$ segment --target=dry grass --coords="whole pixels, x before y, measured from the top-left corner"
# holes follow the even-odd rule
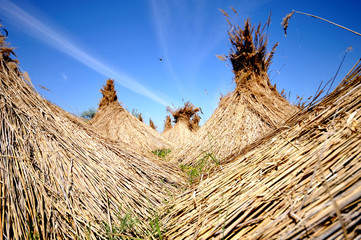
[[[169,140],[173,142],[177,145],[181,145],[184,144],[190,140],[196,130],[196,124],[198,117],[199,119],[198,113],[200,109],[196,107],[188,101],[183,106],[176,109],[167,108],[167,111],[170,112],[173,118],[174,126],[166,131],[164,131],[162,135]]]
[[[232,24],[227,13],[222,10],[223,14],[224,14],[229,25],[228,33],[231,46],[229,54],[227,55],[220,56],[221,59],[230,61],[235,75],[237,85],[246,84],[249,79],[253,76],[262,76],[267,73],[269,67],[272,61],[273,56],[278,43],[273,46],[272,50],[268,54],[266,48],[268,43],[267,36],[264,32],[269,26],[271,18],[271,14],[269,17],[267,22],[263,26],[260,22],[257,27],[252,25],[249,19],[246,20],[243,28],[236,24]],[[238,17],[237,12],[232,8],[237,18]]]
[[[101,92],[103,96],[99,103],[99,109],[103,108],[103,107],[107,106],[112,103],[117,102],[117,95],[114,86],[114,80],[110,79],[109,78],[106,82],[106,83],[100,91]]]
[[[125,110],[118,101],[113,80],[108,80],[101,90],[103,95],[96,115],[90,125],[42,98],[34,89],[27,75],[20,71],[12,49],[6,44],[4,35],[0,37],[0,239],[131,239],[135,238],[158,239],[299,239],[306,238],[329,239],[351,239],[359,236],[361,217],[361,140],[361,65],[357,63],[338,87],[321,101],[312,100],[310,107],[301,110],[289,104],[270,82],[267,73],[277,44],[267,53],[267,37],[264,33],[270,23],[270,17],[265,25],[252,26],[248,19],[243,28],[230,23],[229,15],[222,10],[231,28],[228,32],[232,47],[229,54],[220,58],[230,61],[235,75],[236,89],[222,98],[217,109],[203,127],[199,129],[199,108],[188,102],[181,108],[169,110],[176,124],[172,128],[171,117],[167,116],[163,133],[172,143],[155,131],[154,123],[150,120],[150,126],[145,125],[140,114],[138,119]],[[191,188],[184,192],[184,175],[178,167],[180,163],[189,176]]]
[[[192,119],[190,123],[191,130],[194,132],[198,131],[200,128],[199,121],[200,123],[201,118],[200,116],[196,114]]]
[[[289,23],[290,20],[294,13],[296,13],[312,17],[326,22],[331,24],[348,31],[353,33],[359,36],[361,36],[361,34],[357,32],[343,26],[336,23],[320,17],[315,15],[298,11],[294,10],[292,10],[292,12],[288,14],[284,17],[282,22],[281,24],[284,30],[285,34],[286,37],[287,35],[287,31]]]
[[[140,114],[139,112],[138,119],[140,122],[144,122],[142,116],[141,112]]]
[[[156,130],[157,127],[151,119],[149,119],[149,126],[155,130]]]
[[[229,20],[229,15],[224,12],[230,27],[228,32],[231,43],[231,47],[229,55],[224,57],[232,63],[233,71],[235,75],[236,89],[221,99],[218,107],[207,122],[198,130],[192,139],[184,144],[179,144],[175,150],[169,156],[184,165],[194,165],[200,159],[206,155],[211,154],[221,162],[224,158],[233,153],[238,149],[243,147],[251,143],[266,133],[278,127],[299,109],[291,104],[279,94],[276,88],[272,86],[268,77],[267,70],[271,61],[276,45],[275,45],[270,53],[266,53],[267,36],[263,33],[270,23],[270,18],[262,28],[260,23],[256,28],[251,26],[250,21],[246,20],[244,28],[231,24]]]
[[[163,133],[171,129],[172,128],[171,117],[168,115],[167,114],[164,124],[164,128]]]
[[[128,214],[139,218],[139,224],[123,234],[130,236],[145,234],[147,219],[152,217],[154,207],[160,205],[163,200],[170,197],[169,192],[177,192],[177,186],[181,181],[178,170],[173,167],[146,157],[133,150],[125,144],[113,143],[102,137],[80,120],[41,98],[24,74],[20,75],[9,68],[8,64],[3,57],[0,61],[0,169],[0,237],[7,239],[26,239],[30,238],[53,239],[67,239],[71,238],[90,239],[105,238],[107,233],[104,226],[119,226],[122,218]]]
[[[178,197],[170,205],[170,212],[163,215],[162,220],[167,228],[166,239],[302,239],[306,238],[317,239],[353,239],[360,235],[359,224],[361,220],[361,186],[360,182],[361,170],[361,150],[360,146],[361,112],[361,65],[359,64],[330,95],[311,107],[300,112],[276,130],[228,158],[225,164],[211,177],[203,181],[193,189]]]
[[[95,128],[97,132],[110,139],[117,142],[121,142],[131,146],[146,155],[151,155],[151,152],[158,149],[167,149],[171,148],[173,144],[170,141],[163,137],[151,127],[145,124],[140,113],[137,118],[124,109],[118,101],[114,101],[106,103],[108,104],[99,108],[94,118],[89,123]],[[107,95],[106,91],[100,102],[107,102],[108,96],[111,95],[113,99],[117,99],[114,88],[111,84],[107,89],[111,89]],[[106,87],[108,86],[108,79]]]
[[[168,113],[169,111],[173,117],[173,122],[176,124],[181,121],[183,121],[189,123],[191,122],[193,118],[200,110],[200,109],[196,107],[191,103],[188,101],[189,102],[185,102],[184,106],[177,109],[171,109],[169,106],[167,109]]]

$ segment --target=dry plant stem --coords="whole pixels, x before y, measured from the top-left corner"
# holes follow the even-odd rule
[[[307,109],[296,114],[283,125],[288,127],[280,128],[249,145],[228,158],[222,170],[203,180],[197,187],[197,198],[192,198],[192,190],[175,198],[170,211],[162,220],[167,230],[164,236],[170,239],[193,239],[195,229],[197,229],[197,239],[217,239],[224,233],[224,239],[302,239],[306,238],[327,239],[355,238],[359,232],[358,228],[361,210],[361,152],[360,146],[361,110],[361,67],[360,62],[335,89],[335,90]],[[202,203],[202,214],[198,216],[198,209],[193,206],[198,206]],[[252,204],[243,206],[247,202]]]
[[[317,19],[322,20],[334,25],[351,32],[359,36],[361,36],[361,34],[357,32],[343,26],[328,20],[317,16],[315,15],[310,14],[294,10],[293,11],[293,12],[301,14],[312,17]]]
[[[324,153],[326,146],[328,146],[329,142],[329,132],[326,133],[327,137],[325,142],[324,142],[318,157],[317,160],[318,164],[321,174],[322,179],[323,179],[326,190],[329,197],[335,209],[335,211],[342,227],[342,229],[344,237],[345,240],[348,240],[347,233],[347,231],[344,220],[343,219],[341,213],[341,211],[336,201],[332,195],[330,188],[327,182],[321,161],[321,159]],[[334,116],[335,117],[337,111]]]
[[[107,235],[104,223],[113,228],[120,225],[122,220],[114,216],[118,213],[120,217],[129,214],[140,219],[139,223],[123,235],[137,236],[146,234],[148,226],[146,221],[152,215],[149,205],[155,208],[162,204],[162,200],[170,198],[169,192],[179,193],[182,180],[182,173],[178,168],[160,161],[152,154],[146,155],[142,150],[122,141],[114,141],[100,135],[96,130],[79,118],[66,112],[60,108],[45,100],[37,93],[26,74],[21,73],[15,63],[8,55],[8,50],[3,50],[4,38],[0,37],[0,205],[0,238],[9,239],[25,239],[31,237],[45,239],[67,239],[71,238],[88,239],[105,239]],[[144,126],[140,132],[149,127],[131,115],[131,124]],[[104,108],[117,103],[113,94]],[[142,138],[147,144],[151,138]],[[119,104],[117,110],[125,112]],[[165,139],[158,135],[158,139]]]

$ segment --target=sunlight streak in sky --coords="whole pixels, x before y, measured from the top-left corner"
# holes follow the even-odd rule
[[[179,79],[178,78],[172,65],[171,62],[168,52],[168,47],[165,34],[164,32],[166,31],[166,26],[163,24],[164,22],[169,23],[170,19],[168,19],[169,17],[169,12],[167,8],[167,6],[168,2],[162,2],[161,4],[157,4],[155,0],[150,0],[150,2],[152,9],[153,16],[159,41],[160,46],[164,56],[162,56],[165,60],[166,65],[174,81],[179,92],[183,95],[184,95],[184,90]],[[159,11],[163,10],[163,12],[162,13]]]
[[[147,97],[159,103],[164,106],[169,106],[170,104],[165,100],[161,98],[131,77],[124,73],[115,70],[104,64],[81,49],[72,43],[65,37],[62,36],[52,28],[46,25],[16,5],[6,0],[0,0],[0,9],[6,13],[11,19],[15,20],[25,28],[32,31],[32,35],[52,46],[62,52],[75,59],[104,76],[115,79],[118,83],[134,92]],[[45,38],[39,36],[40,33]]]

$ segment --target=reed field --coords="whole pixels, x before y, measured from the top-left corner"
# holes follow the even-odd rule
[[[361,239],[361,62],[357,62],[332,92],[322,96],[328,85],[322,86],[306,106],[290,103],[270,81],[268,73],[278,42],[268,49],[267,31],[271,16],[265,24],[253,25],[249,19],[234,24],[228,13],[222,10],[229,26],[228,35],[231,47],[228,54],[217,56],[230,65],[234,74],[235,88],[221,99],[211,117],[200,127],[200,108],[188,101],[177,108],[168,107],[163,132],[159,134],[153,120],[147,125],[140,114],[133,116],[123,105],[114,87],[114,80],[108,79],[100,91],[102,95],[94,117],[86,120],[67,112],[41,96],[34,87],[27,73],[21,69],[13,48],[7,44],[5,34],[0,36],[0,239],[260,239]],[[286,33],[288,22],[294,13],[303,13],[294,11],[285,17],[283,24]],[[236,10],[232,9],[234,15],[239,18]]]

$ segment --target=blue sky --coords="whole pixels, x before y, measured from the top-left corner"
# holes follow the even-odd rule
[[[272,21],[269,30],[269,46],[279,42],[273,63],[270,68],[270,78],[279,90],[291,91],[291,101],[295,101],[296,95],[307,97],[313,95],[322,81],[326,82],[334,76],[349,45],[353,48],[347,55],[336,81],[336,85],[361,56],[361,37],[316,19],[296,14],[292,17],[286,38],[280,24],[283,17],[293,9],[317,15],[361,33],[361,0],[343,1],[298,1],[182,0],[86,1],[0,0],[0,18],[9,33],[8,41],[15,47],[21,68],[29,73],[34,85],[43,96],[70,112],[77,114],[91,107],[97,107],[101,95],[99,90],[109,77],[114,78],[119,99],[128,110],[136,109],[141,112],[147,123],[150,116],[161,132],[166,113],[166,106],[181,106],[184,101],[189,101],[203,109],[202,124],[210,117],[217,105],[221,93],[225,94],[234,89],[233,76],[230,67],[218,59],[216,55],[227,54],[230,46],[227,36],[227,23],[219,8],[231,13],[231,5],[238,11],[239,19],[234,20],[243,23],[243,19],[250,18],[252,23],[265,22],[272,10]],[[41,89],[38,85],[48,88],[51,92]]]

